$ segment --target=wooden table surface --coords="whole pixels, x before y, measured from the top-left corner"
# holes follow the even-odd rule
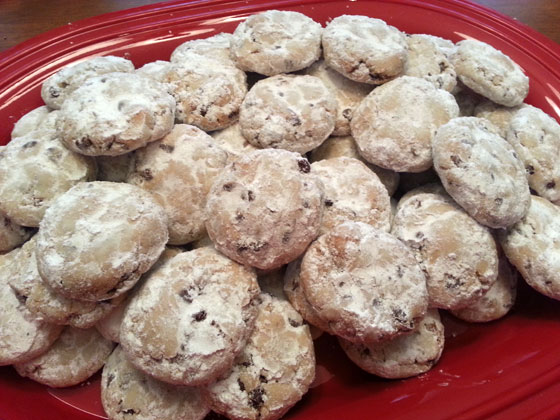
[[[5,50],[36,35],[54,28],[89,17],[109,12],[150,4],[158,2],[153,0],[0,0],[0,52]],[[560,0],[478,0],[474,2],[488,7],[515,18],[560,44]]]

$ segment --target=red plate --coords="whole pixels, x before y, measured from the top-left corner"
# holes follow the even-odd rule
[[[324,24],[340,14],[361,14],[380,18],[409,33],[430,33],[456,41],[471,37],[488,42],[510,56],[523,67],[531,80],[531,90],[527,102],[541,108],[560,121],[560,46],[529,28],[487,9],[464,1],[417,0],[373,1],[260,0],[251,3],[244,1],[220,1],[168,2],[105,15],[65,26],[42,35],[0,54],[0,139],[2,144],[7,142],[14,122],[28,111],[42,104],[39,93],[41,81],[65,65],[90,56],[114,54],[130,58],[137,67],[157,59],[167,59],[174,48],[187,39],[205,37],[224,31],[232,32],[240,20],[253,13],[272,8],[299,11]],[[311,420],[342,419],[466,419],[491,418],[508,420],[526,418],[551,419],[560,418],[560,311],[560,303],[550,300],[523,286],[518,303],[506,319],[485,325],[469,325],[445,315],[447,342],[441,361],[431,372],[412,379],[388,381],[366,374],[351,364],[331,337],[322,337],[317,343],[318,371],[315,385],[286,418]],[[29,420],[92,419],[104,417],[99,395],[99,374],[87,384],[63,390],[52,390],[19,377],[9,366],[0,369],[0,420]]]

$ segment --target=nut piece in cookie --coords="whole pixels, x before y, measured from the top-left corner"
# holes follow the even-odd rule
[[[307,67],[319,58],[321,54],[321,38],[322,26],[300,12],[271,10],[250,16],[236,28],[230,42],[230,51],[231,57],[242,70],[254,72],[269,76],[296,71]]]
[[[209,194],[206,209],[207,216],[206,227],[209,235],[218,250],[239,263],[262,269],[270,269],[279,267],[297,258],[318,235],[323,209],[323,199],[321,190],[313,176],[311,166],[307,160],[296,153],[284,150],[266,149],[250,153],[229,164],[226,168],[216,179]]]

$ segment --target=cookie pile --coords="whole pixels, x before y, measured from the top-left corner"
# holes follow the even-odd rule
[[[97,57],[61,70],[44,82],[41,94],[46,104],[17,121],[9,144],[0,148],[0,252],[0,365],[14,365],[18,373],[54,388],[79,384],[103,367],[101,393],[104,408],[110,419],[203,419],[211,410],[232,419],[278,419],[306,394],[315,376],[314,339],[323,332],[336,336],[348,357],[365,371],[386,378],[405,378],[425,373],[438,362],[444,347],[444,328],[438,310],[446,310],[468,322],[485,322],[504,317],[515,303],[518,275],[539,292],[560,300],[560,124],[542,111],[524,103],[530,82],[518,65],[493,47],[477,40],[451,41],[424,34],[408,35],[376,18],[343,15],[332,20],[325,27],[297,12],[270,11],[248,17],[233,33],[189,41],[177,47],[168,61],[157,61],[138,68],[122,57]]]

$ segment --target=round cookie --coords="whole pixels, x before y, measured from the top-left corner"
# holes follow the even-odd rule
[[[33,359],[23,363],[18,363],[13,366],[21,376],[26,377],[45,385],[56,388],[76,385],[86,380],[103,367],[105,361],[111,353],[114,346],[112,342],[103,338],[95,328],[85,329],[80,329],[72,327],[66,327],[48,351]]]
[[[372,90],[372,86],[367,84],[355,82],[343,76],[336,71],[328,67],[324,60],[319,60],[305,70],[305,74],[318,77],[332,93],[335,97],[338,105],[335,123],[335,127],[331,135],[334,136],[346,136],[350,135],[350,123],[355,109],[359,104]]]
[[[212,132],[211,136],[220,147],[228,153],[228,160],[231,161],[235,160],[240,156],[259,149],[249,143],[242,134],[239,122],[237,122],[224,129]]]
[[[194,125],[206,131],[218,130],[226,127],[237,121],[241,104],[247,92],[247,82],[245,73],[233,65],[228,65],[216,59],[196,54],[192,54],[189,60],[181,63],[173,63],[163,77],[163,81],[168,85],[169,91],[175,99],[177,104],[175,118],[177,122]]]
[[[456,85],[456,73],[447,56],[432,38],[421,35],[413,35],[407,36],[408,54],[408,60],[404,74],[410,76],[422,78],[430,82],[437,88],[452,92]]]
[[[107,360],[103,369],[101,384],[101,400],[105,411],[111,420],[159,420],[163,419],[184,420],[202,420],[210,410],[207,402],[205,401],[201,390],[193,387],[178,387],[161,382],[139,371],[128,361],[125,352],[117,345]]]
[[[111,56],[99,57],[91,58],[76,64],[63,68],[51,76],[43,83],[41,91],[41,97],[50,109],[60,109],[63,103],[71,93],[84,84],[86,80],[92,77],[109,73],[116,72],[130,73],[134,71],[134,66],[131,61],[121,57]]]
[[[404,34],[394,27],[387,24],[382,20],[364,16],[354,15],[342,15],[329,22],[323,32],[322,41],[324,58],[327,65],[353,81],[377,85],[393,79],[403,73],[407,59],[407,42]]]
[[[402,76],[377,88],[363,100],[355,112],[351,124],[352,134],[357,144],[360,153],[365,160],[385,168],[400,172],[421,172],[432,167],[432,150],[431,143],[437,129],[451,119],[458,116],[459,110],[456,101],[450,93],[435,87],[428,81],[416,77]]]
[[[164,78],[166,73],[170,70],[171,66],[171,62],[162,60],[155,60],[157,61],[147,63],[143,66],[135,70],[136,74],[141,76],[146,77],[161,83],[164,83]]]
[[[529,91],[529,79],[518,65],[505,54],[486,43],[473,39],[468,39],[456,43],[456,50],[451,59],[459,79],[472,90],[496,103],[506,106],[517,106],[523,102]]]
[[[76,184],[82,181],[89,181],[95,179],[96,173],[96,166],[93,159],[75,153],[67,149],[49,129],[37,129],[28,134],[17,138],[0,150],[0,211],[17,224],[24,226],[34,227],[38,226],[46,210],[53,202],[59,196]]]
[[[540,196],[547,199],[556,205],[560,205],[560,124],[553,118],[537,108],[527,105],[515,113],[511,119],[507,134],[507,140],[514,148],[525,167],[528,174],[529,186]]]
[[[58,198],[46,212],[38,234],[36,251],[38,270],[46,284],[62,295],[74,299],[97,301],[114,298],[130,289],[144,273],[157,261],[168,239],[167,215],[150,194],[137,187],[128,184],[97,181],[88,183],[80,183]]]
[[[427,39],[433,42],[439,49],[439,50],[443,52],[448,59],[449,59],[455,51],[456,47],[454,43],[447,39],[440,37],[428,34],[415,34],[414,37],[419,38]]]
[[[311,166],[306,159],[295,153],[282,150],[266,149],[247,154],[227,166],[225,170],[217,177],[208,196],[206,211],[208,218],[206,222],[207,231],[217,250],[223,253],[235,261],[261,269],[271,269],[279,267],[295,259],[304,252],[311,241],[318,235],[323,209],[322,193],[313,176]]]
[[[498,130],[499,134],[504,138],[506,138],[510,123],[514,115],[523,107],[528,106],[524,104],[513,107],[508,107],[496,104],[490,100],[484,99],[476,105],[472,115],[479,118],[484,118],[491,122]]]
[[[425,276],[410,250],[394,236],[364,223],[356,222],[345,222],[319,238],[311,244],[303,258],[300,271],[300,284],[308,301],[322,319],[329,324],[330,330],[337,335],[352,342],[370,344],[412,331],[426,312],[428,301]]]
[[[346,157],[339,157],[312,163],[311,167],[313,175],[318,179],[323,188],[325,207],[321,224],[320,234],[326,233],[345,221],[365,222],[381,230],[389,231],[391,218],[390,203],[388,192],[375,173],[359,160]]]
[[[130,173],[134,168],[134,153],[127,153],[116,156],[98,156],[95,158],[98,170],[97,173],[97,181],[121,182],[125,182]]]
[[[269,10],[249,17],[237,26],[230,41],[230,56],[241,70],[254,72],[269,76],[296,71],[307,67],[319,58],[321,54],[321,37],[322,29],[321,25],[301,13],[290,11]]]
[[[63,327],[47,323],[32,314],[25,306],[24,299],[10,286],[9,281],[15,276],[14,263],[18,261],[21,251],[19,247],[7,254],[0,256],[0,302],[2,302],[2,310],[0,314],[0,366],[23,362],[27,361],[36,357],[48,350],[48,349],[61,333]]]
[[[363,159],[360,155],[356,144],[354,140],[351,136],[342,136],[340,137],[329,137],[318,147],[311,151],[310,161],[315,162],[326,159],[341,157],[347,157],[357,159],[365,163],[379,178],[384,185],[391,196],[395,193],[400,181],[400,177],[399,173],[386,169],[370,163]]]
[[[554,299],[560,300],[560,207],[554,205],[547,200],[537,196],[531,196],[530,208],[526,216],[507,230],[499,232],[499,239],[505,254],[510,262],[514,265],[528,284],[539,292]]]
[[[391,232],[411,249],[425,274],[430,307],[446,309],[459,309],[470,305],[482,297],[494,284],[498,275],[498,257],[495,242],[489,229],[479,224],[472,218],[444,192],[433,192],[425,187],[420,187],[420,192],[411,191],[404,196],[399,203],[392,227]],[[436,190],[442,187],[434,186]]]
[[[315,359],[313,343],[308,327],[303,322],[301,317],[288,302],[263,294],[253,332],[244,349],[237,358],[230,373],[208,387],[209,397],[212,409],[216,412],[237,420],[275,420],[283,416],[292,406],[298,402],[307,391],[315,376]]]
[[[32,235],[32,230],[18,225],[13,222],[6,216],[0,213],[0,253],[7,252],[20,245],[26,241]]]
[[[206,216],[204,210],[208,194],[213,182],[227,164],[228,154],[207,134],[198,128],[190,125],[177,124],[170,133],[161,140],[152,143],[146,147],[135,152],[134,161],[134,169],[129,175],[126,181],[149,192],[168,214],[169,243],[176,245],[188,243],[201,238],[205,233],[204,225]]]
[[[474,117],[461,117],[452,120],[438,130],[432,144],[435,168],[446,190],[458,204],[462,206],[475,220],[484,225],[494,228],[504,228],[517,222],[526,214],[530,203],[530,194],[524,167],[514,150],[497,132],[496,128],[487,120]]]
[[[49,113],[49,110],[47,106],[41,106],[30,111],[24,115],[15,123],[11,133],[11,138],[12,140],[18,137],[21,137],[30,133],[34,131],[41,126],[43,122],[47,117]]]
[[[190,40],[185,42],[176,47],[171,54],[170,61],[173,63],[178,63],[187,62],[192,59],[192,55],[201,55],[221,61],[226,65],[231,65],[235,66],[235,63],[230,56],[230,43],[233,37],[233,35],[229,33],[220,33],[210,37]]]
[[[500,253],[499,258],[498,276],[496,281],[488,291],[479,299],[472,304],[462,309],[450,311],[451,313],[460,319],[469,322],[490,322],[504,317],[512,308],[516,301],[517,291],[518,273],[511,265],[503,253]]]
[[[123,154],[166,136],[173,126],[176,105],[174,99],[160,82],[132,73],[119,73],[115,72],[89,78],[68,96],[62,105],[56,123],[56,128],[64,144],[70,149],[78,153],[94,156],[103,155],[113,156]]]
[[[412,333],[394,338],[388,341],[367,346],[363,344],[356,344],[339,338],[339,343],[346,354],[354,363],[367,372],[389,379],[406,378],[419,375],[428,371],[439,361],[444,347],[444,326],[441,321],[437,309],[429,309],[424,317]]]
[[[206,247],[179,254],[163,264],[143,285],[128,306],[120,329],[120,342],[132,363],[141,370],[162,381],[179,385],[197,386],[211,383],[228,370],[243,347],[252,330],[257,312],[257,298],[259,290],[254,271],[230,260],[211,248]]]
[[[274,148],[283,149],[304,154],[318,146],[331,134],[334,128],[337,110],[337,104],[333,94],[319,78],[312,76],[300,75],[277,75],[257,82],[250,90],[242,104],[240,111],[240,125],[243,136],[254,146],[260,148]]]

